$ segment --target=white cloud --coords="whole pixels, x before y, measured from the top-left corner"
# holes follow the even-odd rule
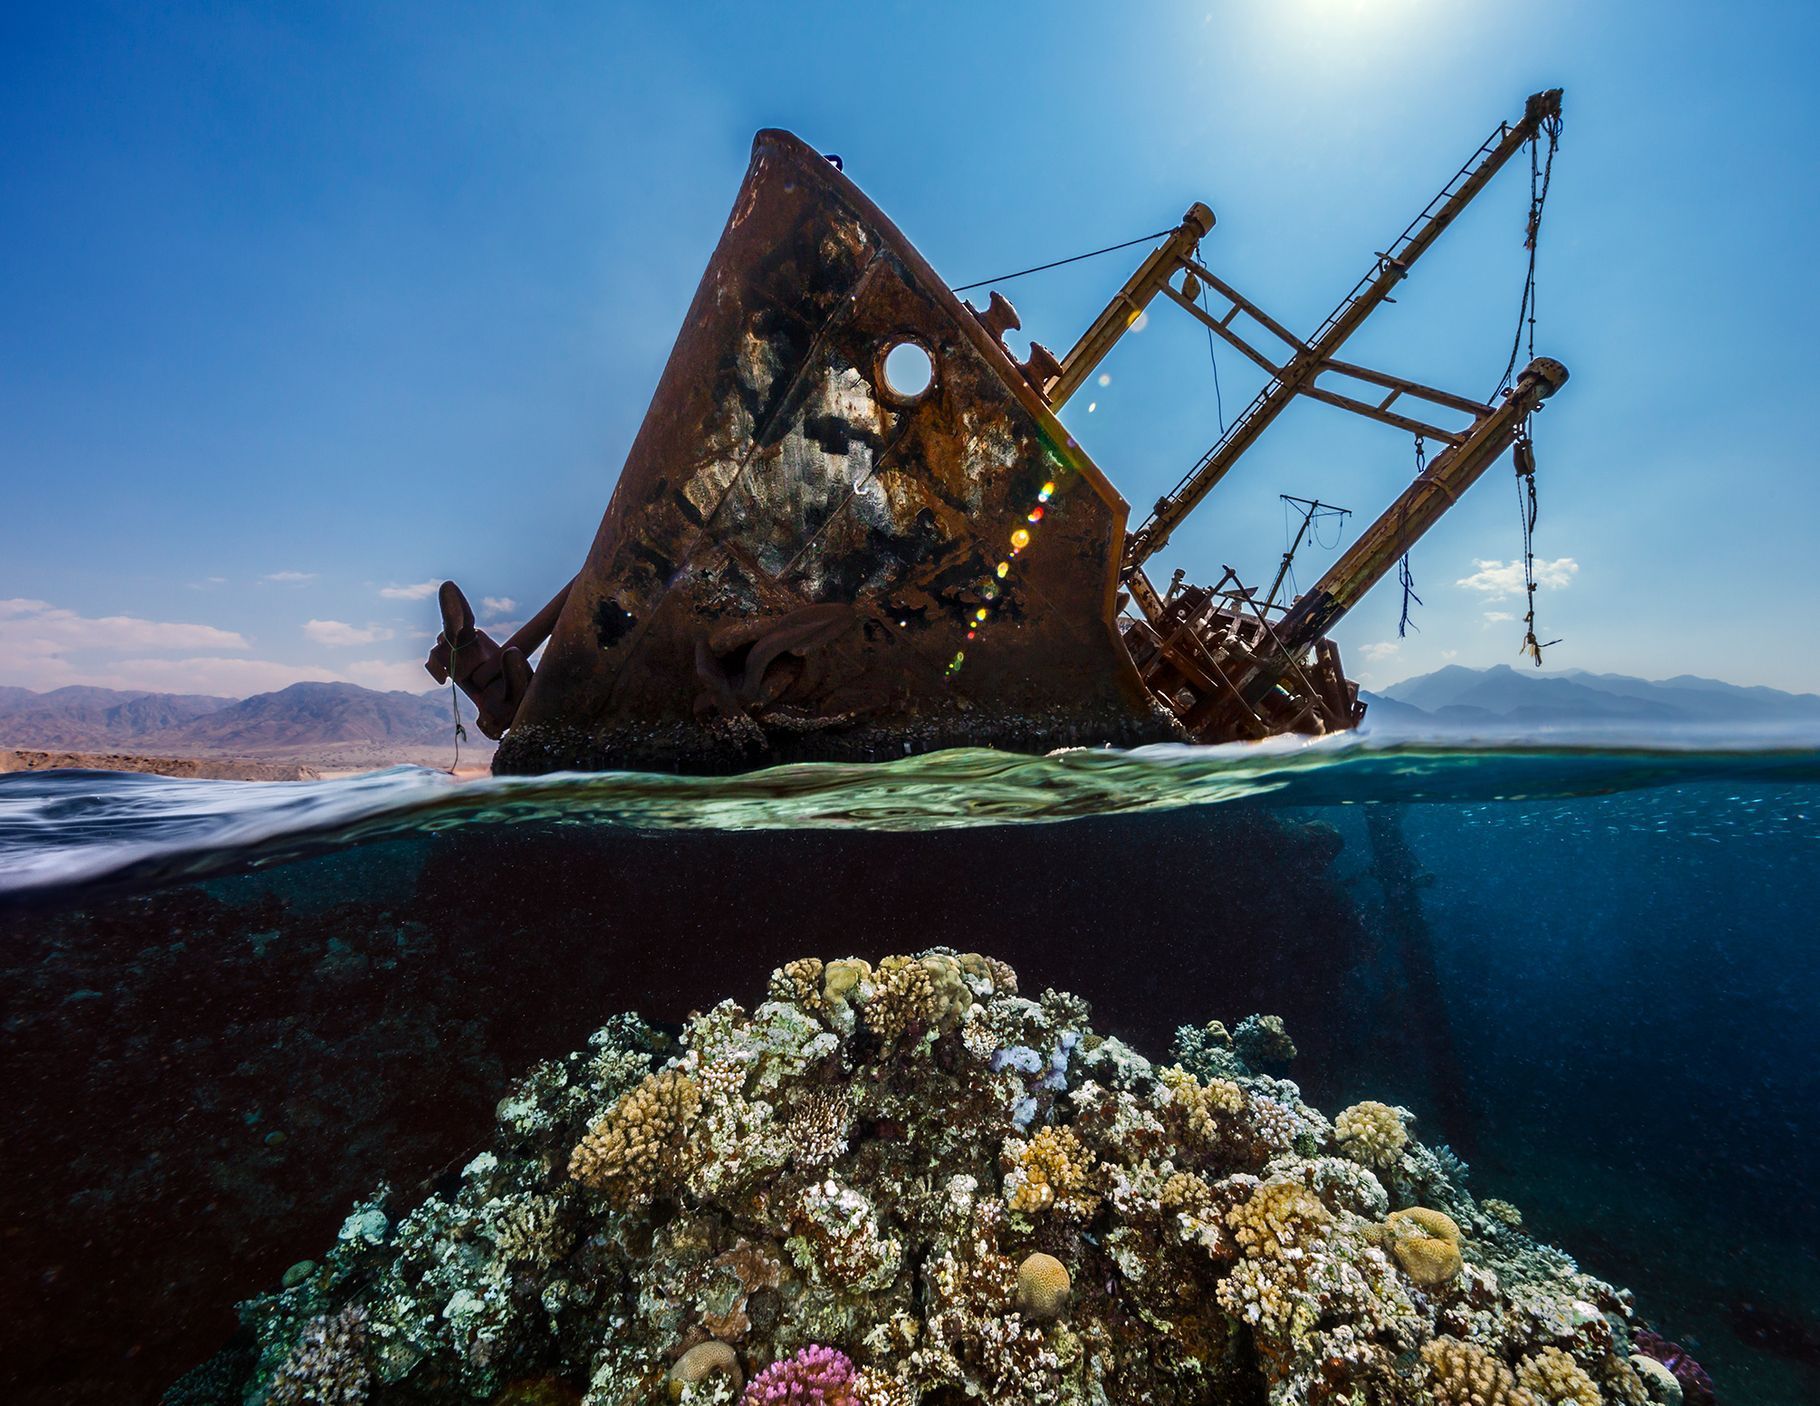
[[[1493,601],[1524,592],[1523,563],[1519,561],[1504,562],[1475,559],[1476,572],[1455,582],[1457,586],[1480,592]],[[1538,560],[1534,563],[1537,586],[1552,589],[1569,586],[1579,569],[1577,561],[1569,556],[1551,561]]]
[[[517,620],[490,620],[483,623],[483,628],[502,643],[520,628],[526,622]]]
[[[316,580],[319,573],[285,570],[267,574],[261,578],[264,582],[280,584],[303,584]]]
[[[435,686],[434,681],[425,670],[421,662],[410,661],[365,660],[347,664],[345,674],[350,681],[378,690],[401,690],[413,693],[421,693]]]
[[[415,601],[424,600],[435,594],[441,584],[439,580],[431,580],[423,582],[400,586],[396,585],[381,588],[378,594],[383,598],[393,600]]]
[[[383,626],[370,624],[363,629],[341,621],[311,619],[302,626],[304,635],[315,643],[330,646],[345,646],[364,645],[394,638],[394,631]]]
[[[1387,641],[1363,645],[1359,652],[1364,659],[1371,662],[1378,662],[1394,656],[1400,651],[1401,645],[1395,641]]]
[[[1508,622],[1516,618],[1513,612],[1497,610],[1483,612],[1483,619],[1488,624]]]
[[[211,576],[187,583],[190,590],[206,591],[215,589],[222,585],[226,584],[227,578],[222,576]]]
[[[511,597],[501,597],[487,596],[482,599],[483,608],[488,612],[499,615],[514,611],[517,602]]]
[[[0,599],[0,682],[44,690],[73,685],[148,691],[243,696],[280,689],[298,682],[355,682],[371,688],[424,691],[431,683],[418,662],[367,658],[334,668],[243,656],[252,647],[242,634],[203,624],[159,621],[127,616],[90,617],[31,598]],[[355,627],[341,622],[311,620],[303,632],[318,643],[371,644],[393,636],[384,626]]]
[[[85,617],[37,599],[15,598],[0,601],[0,656],[57,657],[72,650],[97,649],[242,650],[250,647],[241,634],[202,624],[154,621],[132,616]]]

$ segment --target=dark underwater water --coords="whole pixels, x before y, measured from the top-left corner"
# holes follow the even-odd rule
[[[1820,1400],[1820,753],[1809,751],[1486,750],[1321,745],[1028,758],[954,752],[881,767],[806,767],[722,781],[621,775],[457,786],[434,773],[403,770],[342,782],[277,787],[70,772],[0,777],[0,1374],[7,1402],[149,1402],[234,1332],[233,1306],[330,1241],[350,1203],[384,1179],[404,1191],[433,1183],[489,1138],[494,1102],[531,1062],[572,1049],[616,1010],[673,1022],[728,995],[750,1004],[772,967],[796,956],[880,955],[944,944],[1004,957],[1031,991],[1054,985],[1086,996],[1100,1025],[1161,1056],[1177,1024],[1281,1013],[1301,1050],[1291,1074],[1322,1108],[1373,1097],[1415,1109],[1418,1135],[1465,1158],[1474,1192],[1517,1202],[1532,1230],[1637,1295],[1642,1317],[1694,1351],[1728,1403]]]

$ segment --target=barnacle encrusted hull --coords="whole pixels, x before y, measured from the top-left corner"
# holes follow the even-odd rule
[[[582,1052],[535,1068],[498,1106],[499,1139],[437,1193],[409,1208],[382,1192],[355,1210],[329,1254],[241,1311],[255,1344],[232,1400],[263,1401],[694,1403],[797,1401],[832,1406],[936,1406],[940,1403],[1509,1403],[1650,1401],[1630,1354],[1631,1302],[1468,1195],[1457,1162],[1410,1139],[1345,1137],[1288,1082],[1253,1070],[1218,1025],[1183,1031],[1168,1067],[1092,1030],[1086,1004],[1060,992],[1022,998],[1007,966],[941,949],[912,958],[792,962],[752,1011],[726,1000],[670,1038],[632,1016],[615,1017]],[[1387,1123],[1382,1104],[1343,1121]]]
[[[1182,735],[1150,703],[1113,624],[1126,503],[1058,422],[1001,343],[951,292],[893,224],[833,165],[792,134],[759,133],[749,171],[536,675],[494,766],[503,773],[625,766],[717,771],[801,758],[867,760],[972,743],[1036,752],[1078,743],[1127,745]],[[907,343],[928,356],[933,379],[920,393],[894,390],[884,371],[888,351]]]

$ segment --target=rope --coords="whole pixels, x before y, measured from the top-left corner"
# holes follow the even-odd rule
[[[1405,551],[1401,559],[1398,571],[1399,584],[1402,591],[1402,599],[1398,630],[1399,639],[1405,637],[1410,628],[1416,628],[1419,634],[1419,626],[1413,626],[1410,610],[1411,602],[1419,606],[1425,604],[1415,590],[1409,552]],[[1426,475],[1425,439],[1419,435],[1415,438],[1415,458],[1418,480]],[[1405,505],[1400,516],[1406,519],[1407,503],[1405,498]],[[1403,524],[1400,520],[1399,526],[1400,532]]]
[[[1534,336],[1536,317],[1536,275],[1539,232],[1552,174],[1552,167],[1562,128],[1560,116],[1544,120],[1540,133],[1530,141],[1530,207],[1526,227],[1525,247],[1528,252],[1526,275],[1516,328],[1508,362],[1497,388],[1500,393],[1511,386],[1520,350],[1524,347],[1526,333],[1529,359],[1534,360]],[[1546,157],[1539,160],[1538,147],[1544,134],[1548,142]]]
[[[1006,282],[1022,277],[1142,244],[1174,233],[1174,227],[1155,233],[1077,255],[971,283],[952,287],[950,291],[956,294],[974,290],[992,284]]]
[[[453,723],[455,756],[449,771],[452,776],[459,767],[461,743],[468,739],[461,717],[459,706],[459,690],[454,681],[454,669],[458,647],[454,642],[450,641],[450,692]]]

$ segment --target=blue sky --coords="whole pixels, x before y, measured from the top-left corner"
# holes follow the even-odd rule
[[[430,585],[453,575],[495,620],[519,620],[578,567],[745,166],[755,129],[788,126],[830,152],[956,284],[1167,227],[1198,197],[1219,214],[1206,259],[1294,329],[1309,331],[1493,126],[1542,86],[1566,87],[1566,124],[1541,251],[1539,351],[1567,362],[1574,379],[1538,421],[1544,628],[1551,665],[1820,689],[1813,570],[1820,483],[1807,424],[1816,322],[1820,10],[1813,6],[1373,0],[1247,0],[1219,5],[538,6],[6,6],[0,28],[0,684],[94,683],[240,694],[311,676],[414,689],[435,614]],[[1483,396],[1503,369],[1520,289],[1527,173],[1512,165],[1349,347],[1348,357]],[[1211,580],[1225,561],[1266,580],[1284,543],[1283,491],[1354,507],[1356,528],[1392,500],[1412,472],[1412,444],[1398,433],[1310,403],[1293,408],[1180,532],[1160,564]],[[1485,590],[1520,550],[1514,493],[1499,467],[1415,551],[1419,632],[1397,641],[1395,585],[1382,586],[1338,632],[1354,672],[1377,686],[1446,663],[1519,662],[1521,601]],[[1218,434],[1206,337],[1184,314],[1159,305],[1063,418],[1141,513]],[[1134,265],[1140,249],[1006,285],[1030,335],[1063,350]],[[1228,414],[1259,384],[1237,355],[1219,355]],[[1332,556],[1316,548],[1303,557],[1304,583]]]

